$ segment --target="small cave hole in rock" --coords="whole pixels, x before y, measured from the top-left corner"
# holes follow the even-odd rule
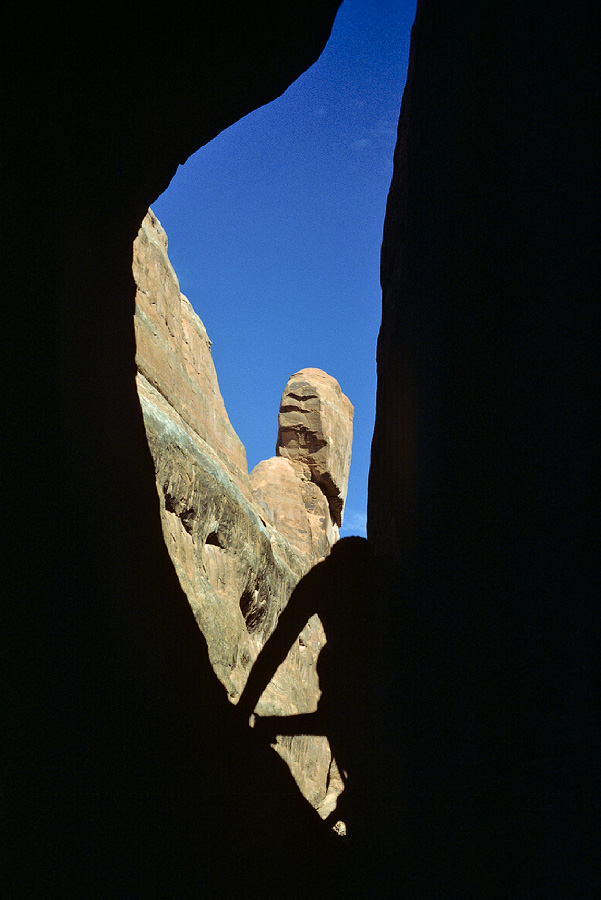
[[[217,531],[213,531],[208,534],[206,539],[205,544],[217,547],[223,549],[225,548],[225,543],[221,535]]]
[[[196,511],[194,508],[190,508],[183,513],[180,517],[183,526],[186,531],[190,534],[192,534],[195,520],[196,518]]]
[[[170,492],[166,484],[163,489],[164,491],[164,495],[165,509],[170,512],[177,514],[178,502],[174,496]]]
[[[255,633],[261,626],[265,618],[266,612],[266,605],[262,603],[257,593],[252,590],[246,589],[241,596],[239,605],[244,619],[247,631],[251,634]]]

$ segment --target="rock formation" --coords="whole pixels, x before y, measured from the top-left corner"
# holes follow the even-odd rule
[[[282,397],[278,420],[278,439],[276,451],[277,455],[291,461],[293,466],[301,475],[303,483],[313,482],[327,498],[331,520],[338,528],[342,522],[342,513],[347,491],[351,446],[347,436],[352,418],[352,406],[341,392],[338,384],[318,369],[303,369],[290,379]]]
[[[237,700],[252,665],[299,579],[331,549],[341,523],[351,454],[353,408],[334,379],[319,369],[306,369],[292,376],[283,392],[279,415],[278,456],[260,463],[248,476],[245,450],[230,423],[221,396],[205,327],[183,294],[167,254],[167,236],[151,210],[147,213],[134,244],[133,269],[136,286],[137,383],[148,440],[155,466],[164,537],[179,578],[207,644],[212,667],[233,702]],[[256,712],[265,715],[285,715],[315,711],[320,692],[315,663],[326,638],[318,617],[312,618],[261,700]],[[319,736],[280,737],[276,749],[288,763],[302,793],[324,815],[329,812],[340,785],[335,779],[327,738]]]
[[[382,257],[383,315],[378,351],[378,401],[369,492],[368,534],[382,563],[367,610],[381,614],[382,656],[389,661],[389,742],[380,741],[384,787],[368,811],[374,846],[343,857],[274,754],[260,749],[240,723],[209,663],[207,650],[164,544],[154,470],[135,384],[134,297],[130,250],[146,211],[189,155],[243,115],[278,96],[317,59],[327,40],[339,0],[180,4],[150,16],[131,3],[67,6],[24,2],[4,5],[0,32],[3,102],[3,323],[6,414],[4,601],[1,606],[3,687],[0,893],[11,900],[196,899],[200,896],[373,897],[587,897],[598,892],[594,838],[596,630],[590,600],[598,591],[595,419],[599,294],[597,4],[419,0]]]
[[[390,655],[397,654],[401,707],[412,725],[395,743],[408,776],[398,797],[412,826],[410,842],[397,848],[408,897],[565,896],[594,893],[586,868],[586,812],[591,779],[583,775],[591,747],[586,731],[592,697],[583,674],[594,654],[582,601],[599,578],[585,549],[590,527],[587,424],[593,383],[590,303],[598,294],[598,256],[598,177],[591,178],[598,102],[590,88],[597,48],[587,32],[595,18],[594,4],[577,2],[565,18],[560,5],[510,2],[485,4],[467,0],[448,6],[435,0],[418,0],[381,251],[382,319],[377,351],[378,389],[368,496],[368,535],[383,563],[378,603],[389,604]]]

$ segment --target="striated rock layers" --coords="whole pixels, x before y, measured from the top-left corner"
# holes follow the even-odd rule
[[[300,577],[329,552],[341,525],[351,454],[353,408],[335,380],[320,369],[304,369],[291,377],[282,395],[276,456],[261,462],[248,474],[245,450],[227,417],[210,351],[211,343],[202,323],[183,294],[167,254],[167,236],[152,211],[147,212],[135,242],[133,270],[137,287],[135,319],[137,354],[137,383],[150,449],[154,459],[165,540],[180,581],[207,642],[211,665],[233,703],[238,699],[252,665]],[[315,711],[320,694],[315,662],[326,639],[320,620],[313,616],[256,708],[259,714],[282,715]],[[317,736],[280,737],[276,748],[288,763],[302,793],[324,815],[330,811],[340,786],[326,737]]]

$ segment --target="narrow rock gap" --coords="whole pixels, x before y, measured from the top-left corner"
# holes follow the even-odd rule
[[[348,513],[347,533],[365,534],[367,478],[375,392],[374,356],[380,309],[379,252],[402,87],[412,12],[389,12],[380,20],[360,1],[347,4],[323,57],[285,96],[226,130],[179,169],[168,191],[155,202],[138,236],[134,267],[140,300],[136,321],[140,396],[158,479],[168,478],[163,507],[182,522],[164,517],[163,526],[175,567],[205,636],[213,669],[235,704],[254,661],[300,578],[331,550]],[[313,709],[320,690],[315,664],[326,639],[320,620],[314,616],[256,708],[257,714],[283,715]],[[303,794],[319,810],[327,795],[329,809],[336,801],[330,786],[331,755],[325,736],[312,735],[282,740],[279,749]],[[381,57],[382,36],[391,34],[391,16],[398,28],[394,65]],[[349,485],[352,402],[356,405],[360,426]],[[189,483],[173,489],[169,468],[182,466]],[[267,459],[275,431],[278,435],[276,456]],[[372,84],[375,60],[381,72]],[[373,56],[365,68],[367,43]],[[309,746],[312,766],[305,766]],[[194,534],[207,536],[196,545]],[[156,397],[144,384],[156,386]]]
[[[375,348],[380,319],[379,255],[401,97],[406,75],[410,31],[416,4],[344,0],[322,57],[281,97],[228,128],[180,167],[166,192],[154,202],[153,209],[169,235],[171,259],[185,293],[208,329],[227,413],[246,450],[249,470],[270,454],[272,411],[290,374],[303,365],[317,366],[334,375],[355,406],[355,441],[346,508],[340,534],[366,534],[367,481],[375,407]],[[297,398],[314,399],[301,390]]]

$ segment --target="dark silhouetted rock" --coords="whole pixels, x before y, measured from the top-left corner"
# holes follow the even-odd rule
[[[3,332],[10,389],[6,386],[4,595],[0,628],[3,670],[1,894],[11,900],[91,900],[215,896],[468,898],[593,897],[593,811],[598,763],[591,727],[599,708],[592,687],[597,651],[589,603],[598,594],[597,453],[592,437],[598,360],[598,5],[419,0],[382,249],[383,317],[378,346],[378,396],[369,490],[368,534],[379,562],[364,608],[380,634],[389,710],[379,765],[387,784],[366,810],[373,845],[343,858],[311,807],[293,791],[285,765],[236,720],[165,547],[154,470],[136,387],[132,245],[146,212],[187,157],[240,117],[282,93],[321,54],[339,3],[324,1],[179,4],[156,16],[122,3],[69,7],[25,2],[3,5],[0,57],[3,98]],[[208,545],[220,553],[219,532],[207,534]],[[168,503],[190,523],[174,492]],[[254,620],[252,597],[242,603]]]
[[[369,485],[368,534],[382,561],[377,605],[388,605],[388,654],[397,654],[400,720],[397,749],[403,780],[400,798],[409,825],[398,847],[408,897],[586,896],[593,888],[586,880],[586,816],[589,803],[592,646],[585,601],[598,577],[590,565],[591,361],[600,357],[592,337],[592,297],[598,297],[598,180],[593,178],[593,145],[598,153],[595,41],[590,38],[595,6],[578,1],[566,16],[560,4],[462,2],[454,4],[418,0],[380,259],[383,307],[377,354],[378,390]]]

